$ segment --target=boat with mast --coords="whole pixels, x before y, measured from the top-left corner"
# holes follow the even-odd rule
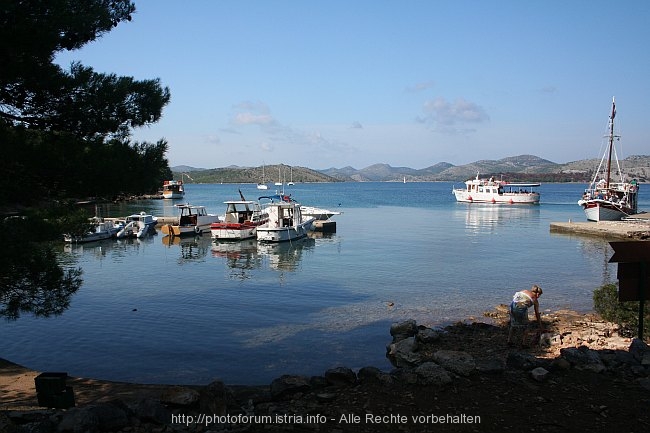
[[[614,140],[620,140],[620,136],[614,134],[614,121],[616,114],[615,98],[613,98],[608,124],[607,145],[598,167],[590,184],[577,204],[583,208],[588,221],[615,221],[637,213],[639,182],[635,179],[627,182],[626,175],[622,172],[614,144]],[[615,163],[619,181],[612,181],[612,162]]]
[[[263,163],[262,168],[262,182],[257,184],[257,189],[262,190],[268,190],[268,186],[265,182],[265,166]]]

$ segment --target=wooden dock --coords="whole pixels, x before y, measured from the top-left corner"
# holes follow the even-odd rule
[[[645,212],[627,218],[626,220],[618,221],[584,222],[554,222],[550,224],[550,233],[557,233],[596,236],[605,238],[620,239],[633,239],[637,240],[650,239],[650,213]]]

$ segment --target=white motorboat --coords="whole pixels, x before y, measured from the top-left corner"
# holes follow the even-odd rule
[[[209,231],[211,223],[220,222],[220,216],[213,214],[209,214],[204,206],[199,206],[187,204],[176,205],[180,211],[179,219],[177,224],[166,224],[162,226],[161,230],[163,234],[171,236],[196,235],[200,235],[205,231]]]
[[[140,238],[153,231],[157,223],[157,218],[143,211],[138,214],[134,214],[130,215],[125,218],[123,227],[117,232],[116,237],[118,238],[135,237]]]
[[[66,234],[64,236],[64,241],[70,243],[81,243],[90,242],[114,238],[122,227],[122,225],[110,220],[105,220],[102,218],[94,217],[89,219],[91,228],[86,232],[80,235]]]
[[[457,202],[478,203],[507,204],[538,204],[540,200],[540,194],[533,188],[540,187],[540,183],[510,183],[500,180],[496,180],[492,177],[485,179],[479,178],[479,173],[477,173],[476,178],[465,181],[465,188],[453,188],[451,192],[455,195]]]
[[[268,222],[262,225],[257,228],[257,240],[264,242],[284,242],[302,238],[306,236],[313,229],[315,218],[302,215],[300,204],[292,200],[287,196],[280,196],[285,198],[276,202],[272,197],[260,197],[259,200],[268,199],[272,201],[263,207],[264,211],[268,213],[269,218]]]
[[[255,238],[257,233],[257,228],[268,221],[268,214],[262,210],[258,202],[243,199],[241,200],[232,200],[224,202],[227,206],[225,214],[221,221],[212,223],[210,226],[211,236],[216,240],[239,240],[251,238]]]
[[[615,101],[613,98],[608,128],[608,145],[601,159],[600,164],[591,183],[585,191],[578,203],[583,209],[588,221],[615,221],[638,212],[638,193],[639,185],[636,179],[628,181],[621,169],[613,140],[621,138],[614,134],[614,120],[616,113]],[[618,182],[612,180],[611,174],[613,169],[612,164],[614,159],[619,178]]]
[[[337,215],[341,215],[343,212],[319,208],[311,206],[300,206],[303,217],[312,217],[318,221],[323,221],[328,220],[333,217]]]
[[[163,186],[162,195],[164,199],[179,199],[183,198],[185,193],[183,184],[183,180],[164,180]]]

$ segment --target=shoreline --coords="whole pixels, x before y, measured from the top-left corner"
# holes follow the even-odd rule
[[[319,376],[307,377],[287,374],[264,386],[236,386],[217,381],[201,386],[148,385],[83,378],[69,378],[68,383],[74,390],[76,406],[68,409],[51,409],[37,406],[34,383],[37,372],[0,358],[0,431],[38,431],[42,433],[91,432],[157,433],[230,431],[279,433],[288,431],[344,433],[413,432],[447,432],[474,431],[502,433],[521,430],[521,407],[529,407],[536,431],[646,431],[650,423],[650,413],[646,410],[650,400],[650,349],[646,343],[618,335],[616,325],[602,320],[596,315],[567,310],[547,311],[542,316],[545,332],[540,337],[544,344],[507,344],[507,305],[501,305],[483,314],[499,324],[493,325],[469,318],[440,330],[418,325],[412,320],[392,324],[387,349],[395,359],[393,371],[385,372],[367,366],[355,372],[345,367],[332,368]]]
[[[568,329],[596,332],[592,329],[595,323],[612,329],[618,326],[604,321],[593,311],[581,311],[560,309],[555,311],[547,310],[541,312],[543,322],[557,323],[559,328],[555,333],[566,333]],[[174,388],[178,387],[199,388],[205,385],[191,384],[161,383],[147,383],[68,376],[71,385],[78,385],[82,388],[99,385],[101,390],[107,390],[111,389],[119,394],[124,393],[129,388],[157,391],[163,388]],[[9,391],[25,390],[34,387],[33,379],[42,372],[0,357],[0,390]],[[507,333],[507,306],[502,304],[489,311],[485,311],[481,317],[471,315],[462,320],[430,328],[438,331],[447,332],[451,329],[477,325],[494,327],[499,330]],[[606,346],[610,348],[622,349],[628,347],[633,337],[621,337],[617,335],[606,337],[607,343],[602,340],[591,342],[580,341],[590,346]],[[269,384],[232,384],[226,383],[225,386],[240,388],[268,388]],[[559,349],[568,345],[549,346],[547,355],[553,354],[557,355]],[[34,389],[34,399],[19,399],[17,403],[36,403]],[[4,402],[0,399],[0,410],[5,410]],[[650,341],[650,336],[645,336],[645,341]],[[387,344],[391,340],[387,332]]]

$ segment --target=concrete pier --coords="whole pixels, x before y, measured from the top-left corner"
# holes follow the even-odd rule
[[[625,220],[619,221],[583,222],[554,222],[550,224],[550,233],[556,233],[573,234],[593,236],[616,239],[633,239],[637,240],[650,239],[650,213],[644,213],[646,212],[629,217]]]

